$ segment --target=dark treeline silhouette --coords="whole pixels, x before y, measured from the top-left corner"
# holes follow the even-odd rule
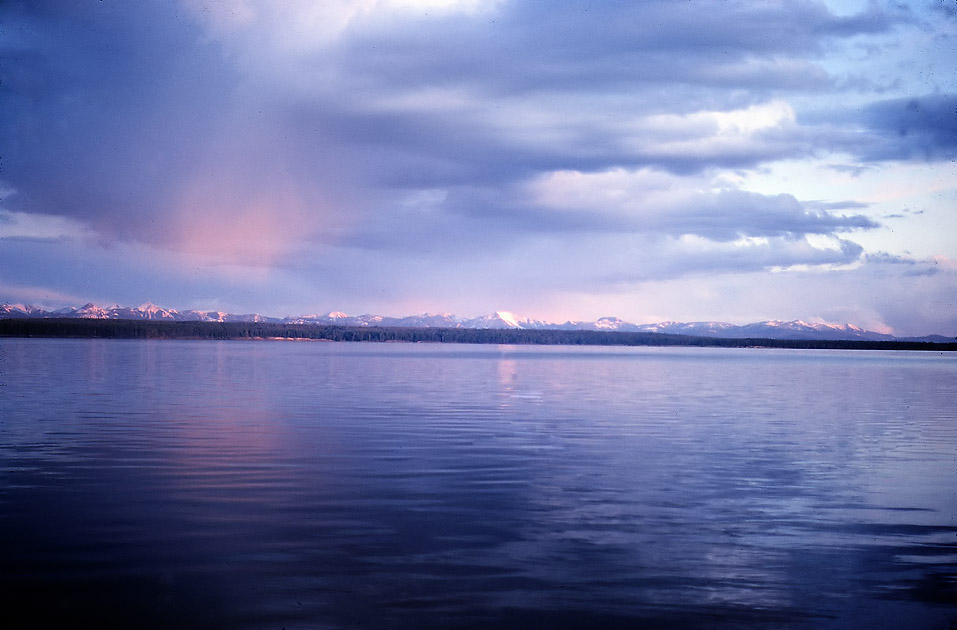
[[[751,347],[810,349],[855,349],[956,351],[957,343],[940,343],[905,341],[828,340],[805,340],[716,338],[669,334],[609,331],[441,328],[379,327],[357,327],[326,325],[241,322],[164,321],[146,320],[54,318],[0,319],[0,337],[39,337],[137,339],[199,339],[222,340],[263,339],[302,339],[353,342],[410,342],[545,345]]]

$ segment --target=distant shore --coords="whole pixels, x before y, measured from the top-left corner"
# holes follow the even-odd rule
[[[657,333],[607,331],[390,327],[360,327],[325,325],[240,322],[165,321],[149,320],[54,318],[13,318],[0,320],[0,337],[43,338],[168,339],[223,340],[296,340],[358,342],[413,342],[522,345],[659,346],[725,347],[736,348],[850,349],[867,350],[957,351],[957,342],[940,343],[905,341],[827,340],[803,340],[744,338],[718,338]]]

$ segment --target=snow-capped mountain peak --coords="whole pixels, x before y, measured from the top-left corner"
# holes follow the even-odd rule
[[[509,311],[497,311],[491,314],[469,319],[459,321],[460,326],[469,328],[507,329],[505,328],[522,329],[559,328],[562,326],[526,318],[521,319],[513,313]]]
[[[517,328],[521,327],[514,314],[508,311],[497,311],[495,314],[496,317],[510,326]]]
[[[811,323],[801,320],[772,320],[741,325],[719,322],[678,322],[670,321],[647,324],[628,323],[617,317],[606,316],[594,321],[569,321],[559,324],[519,317],[511,311],[501,310],[488,315],[472,318],[458,318],[448,313],[440,314],[425,313],[417,316],[393,317],[372,314],[352,316],[340,311],[331,311],[325,314],[278,318],[252,314],[239,315],[220,311],[175,310],[162,308],[150,302],[137,307],[124,307],[115,305],[104,309],[90,302],[80,307],[68,307],[51,311],[25,304],[0,304],[0,318],[47,318],[51,317],[117,319],[139,319],[181,321],[254,322],[351,326],[518,329],[547,329],[643,332],[711,337],[748,338],[844,340],[894,340],[892,335],[866,330],[853,324]]]

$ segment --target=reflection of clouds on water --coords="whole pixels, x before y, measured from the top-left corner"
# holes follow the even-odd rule
[[[916,374],[899,358],[884,364],[849,353],[813,354],[705,350],[582,352],[574,350],[329,344],[157,342],[4,341],[5,383],[0,409],[0,493],[5,511],[0,530],[13,552],[0,560],[0,605],[5,576],[29,566],[41,592],[47,575],[65,576],[55,601],[67,603],[108,560],[121,578],[166,575],[164,585],[117,591],[131,609],[170,593],[176,613],[193,614],[182,604],[214,590],[209,624],[243,628],[257,613],[262,626],[432,626],[762,628],[946,627],[945,606],[954,600],[953,527],[948,510],[956,426],[946,420],[954,363],[926,363]],[[906,370],[920,379],[882,379],[886,370]],[[913,468],[924,478],[919,490],[912,476],[893,477]],[[52,349],[40,358],[20,346]]]

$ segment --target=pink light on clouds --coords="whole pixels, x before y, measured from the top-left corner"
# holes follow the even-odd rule
[[[316,238],[327,241],[331,238],[331,213],[327,203],[314,191],[305,192],[290,178],[280,173],[271,173],[255,182],[245,176],[249,169],[224,169],[224,175],[217,178],[196,178],[185,187],[172,213],[171,246],[174,250],[196,255],[215,263],[266,266],[279,264],[309,240]]]

